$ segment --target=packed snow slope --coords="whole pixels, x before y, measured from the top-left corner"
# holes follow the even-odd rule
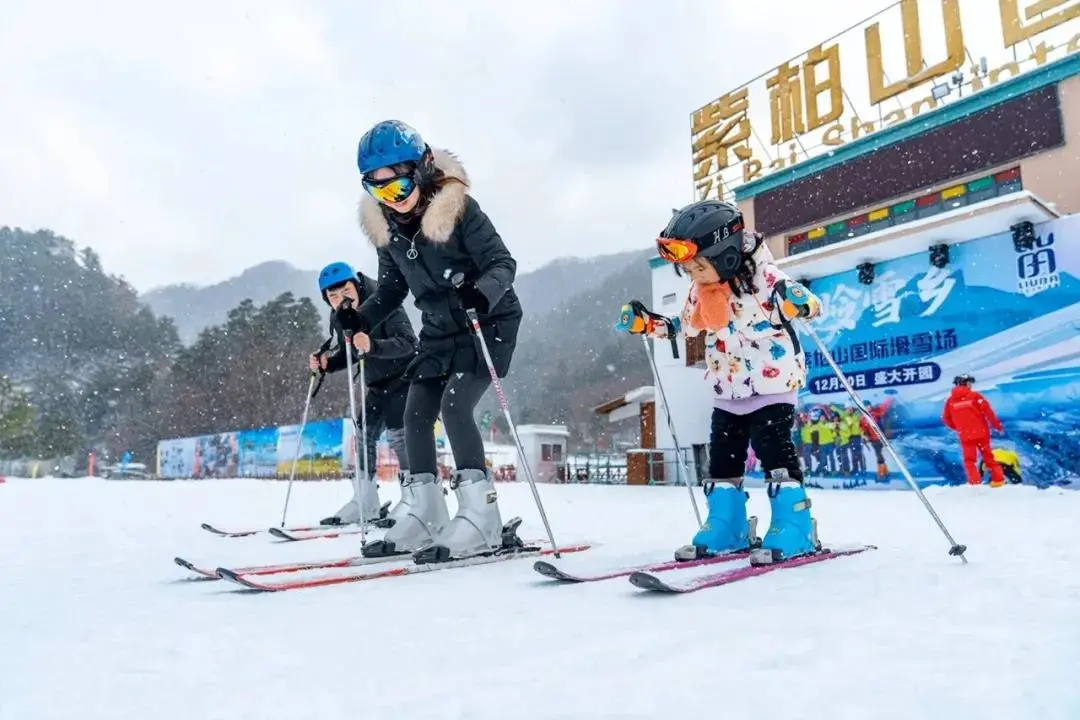
[[[956,537],[969,545],[970,566],[948,556],[946,543],[913,494],[905,492],[814,491],[814,507],[824,542],[877,544],[876,551],[686,595],[645,595],[622,578],[585,585],[554,585],[532,571],[530,560],[274,594],[247,595],[220,581],[189,582],[173,556],[219,565],[268,563],[358,554],[357,537],[282,544],[264,534],[240,539],[218,538],[198,528],[201,521],[229,527],[277,525],[286,485],[259,481],[143,482],[46,479],[0,483],[0,717],[4,720],[210,720],[580,718],[851,720],[973,719],[1060,720],[1080,718],[1080,492],[1025,488],[932,488],[927,493]],[[685,488],[541,486],[542,495],[560,543],[589,539],[601,545],[561,561],[570,567],[595,566],[633,555],[664,559],[696,529]],[[314,521],[337,508],[348,493],[344,482],[299,484],[294,490],[290,522]],[[523,515],[525,537],[543,536],[526,485],[499,486],[507,515]],[[768,523],[767,497],[755,489],[750,509]],[[398,497],[393,486],[383,488],[384,500]]]

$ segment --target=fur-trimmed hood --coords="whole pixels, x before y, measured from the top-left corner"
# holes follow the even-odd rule
[[[425,238],[434,243],[444,243],[448,241],[458,221],[464,212],[469,188],[469,179],[464,167],[457,157],[447,150],[432,148],[435,166],[447,176],[455,178],[461,182],[449,182],[437,191],[425,211],[421,223],[421,230]],[[359,203],[359,221],[364,234],[376,248],[386,246],[391,238],[389,224],[379,203],[366,193]]]

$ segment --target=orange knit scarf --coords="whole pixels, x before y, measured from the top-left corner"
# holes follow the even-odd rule
[[[691,323],[694,328],[715,332],[724,328],[728,325],[730,313],[730,302],[731,290],[728,284],[723,282],[704,285],[695,284],[696,301],[691,316]]]

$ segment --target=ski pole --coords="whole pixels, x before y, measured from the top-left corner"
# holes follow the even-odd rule
[[[678,459],[677,471],[681,469],[687,488],[698,526],[702,526],[702,520],[698,504],[695,495],[688,466],[677,437],[670,408],[658,370],[652,348],[647,335],[641,335],[645,347],[645,351],[649,359],[660,397],[669,430]]]
[[[883,445],[897,465],[906,481],[914,491],[945,537],[950,544],[949,554],[960,558],[964,564],[968,563],[965,555],[967,547],[956,542],[931,504],[914,479],[895,449],[836,363],[828,349],[809,323],[802,321],[801,327],[815,343],[858,409],[863,415],[881,440]]]
[[[365,355],[361,354],[359,358],[359,369],[361,409],[361,430],[363,439],[362,446],[364,453],[363,457],[364,467],[364,482],[376,482],[370,473],[368,446],[369,439],[368,434],[368,426],[366,414],[366,406],[367,392],[365,368]]]
[[[310,380],[297,441],[297,446],[291,468],[281,522],[281,528],[285,527],[287,512],[289,505],[291,496],[291,492],[302,447],[302,437],[306,424],[312,399],[319,388],[316,384],[317,373],[312,371],[310,375]]]
[[[361,437],[362,429],[358,427],[356,419],[357,415],[352,363],[353,346],[352,342],[353,332],[347,329],[343,331],[345,339],[345,351],[347,367],[350,415],[354,428],[354,443],[356,455],[354,467],[355,490],[360,519],[361,533],[361,547],[366,545],[367,520],[364,516],[364,510],[362,500],[361,482],[369,482],[369,477],[359,478],[361,459],[360,453],[363,452],[364,471],[367,471],[366,437]],[[362,391],[364,391],[363,384],[364,361],[361,355],[360,366]],[[366,412],[365,414],[364,430],[366,430]],[[346,299],[344,305],[350,302]]]
[[[664,410],[668,428],[677,456],[676,472],[682,471],[698,526],[702,525],[700,510],[694,494],[688,465],[677,438],[670,408],[647,333],[650,324],[666,326],[667,338],[671,344],[673,357],[679,358],[677,338],[678,326],[676,321],[648,310],[641,301],[634,300],[623,306],[619,321],[615,327],[622,331],[630,331],[636,329],[641,335]],[[637,321],[643,321],[644,327],[637,326]]]
[[[554,538],[552,530],[538,491],[534,477],[516,427],[511,415],[508,402],[499,379],[478,319],[477,311],[473,308],[464,308],[467,316],[478,341],[497,395],[506,420],[516,445],[522,465],[536,505],[552,547],[555,559],[561,558],[561,554]],[[460,288],[464,280],[464,276],[461,272],[452,276],[451,281],[455,288]]]

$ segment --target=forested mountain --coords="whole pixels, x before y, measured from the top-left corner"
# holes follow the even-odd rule
[[[307,385],[303,366],[306,355],[325,339],[325,307],[317,294],[316,273],[279,262],[265,263],[212,287],[176,286],[155,290],[142,299],[122,278],[107,274],[95,252],[47,231],[30,232],[0,227],[0,458],[79,456],[94,448],[114,458],[127,449],[148,460],[160,439],[298,421]],[[590,413],[593,406],[651,380],[641,345],[611,329],[622,303],[631,298],[649,299],[648,250],[595,258],[559,260],[518,278],[516,285],[526,312],[513,369],[505,384],[518,423],[568,423],[578,444],[593,442],[606,428]],[[332,376],[312,406],[313,418],[346,413],[345,377]],[[498,411],[494,392],[480,408]],[[411,298],[405,303],[419,328]]]
[[[126,282],[105,272],[97,255],[89,248],[78,250],[72,241],[46,231],[31,233],[0,227],[0,458],[80,456],[94,448],[114,457],[126,449],[143,458],[151,458],[158,439],[254,425],[294,421],[296,400],[289,400],[289,390],[297,384],[297,362],[322,340],[319,313],[309,300],[285,293],[258,307],[248,299],[226,313],[226,322],[203,330],[190,347],[182,347],[172,318],[155,316]]]

